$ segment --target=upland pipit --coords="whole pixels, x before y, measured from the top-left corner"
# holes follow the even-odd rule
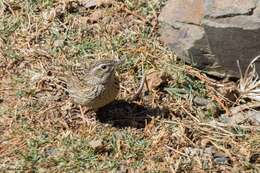
[[[67,90],[70,96],[75,103],[85,106],[89,109],[97,110],[98,109],[113,101],[118,94],[119,90],[119,80],[115,74],[117,66],[123,62],[122,60],[99,60],[91,63],[88,69],[85,69],[79,72],[73,71],[67,77]]]

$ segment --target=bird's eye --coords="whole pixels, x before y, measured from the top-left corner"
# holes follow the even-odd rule
[[[107,69],[108,66],[106,65],[102,65],[101,67],[103,70]]]

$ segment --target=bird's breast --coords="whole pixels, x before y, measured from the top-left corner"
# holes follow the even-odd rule
[[[116,100],[115,99],[119,92],[119,81],[115,79],[103,85],[103,91],[101,91],[99,95],[96,99],[95,98],[91,104],[92,105],[91,107],[95,109],[102,107],[108,104],[114,100]]]

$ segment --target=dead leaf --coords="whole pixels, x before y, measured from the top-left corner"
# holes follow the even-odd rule
[[[155,70],[151,70],[151,71],[147,73],[146,78],[148,87],[148,89],[146,85],[145,90],[157,89],[161,84],[165,82],[165,74],[161,71]]]
[[[93,140],[89,142],[90,147],[94,149],[94,150],[98,150],[104,147],[103,142],[100,138],[99,140]]]

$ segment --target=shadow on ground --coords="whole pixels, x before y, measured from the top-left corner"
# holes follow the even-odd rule
[[[164,117],[166,116],[168,111],[166,109],[162,109],[158,107],[156,108],[152,108],[148,106],[144,106],[134,103],[130,103],[126,101],[122,100],[117,100],[106,106],[100,109],[96,112],[97,120],[101,122],[102,123],[107,123],[112,124],[112,126],[120,128],[129,127],[140,128],[144,128],[146,124],[150,122],[153,117]]]

